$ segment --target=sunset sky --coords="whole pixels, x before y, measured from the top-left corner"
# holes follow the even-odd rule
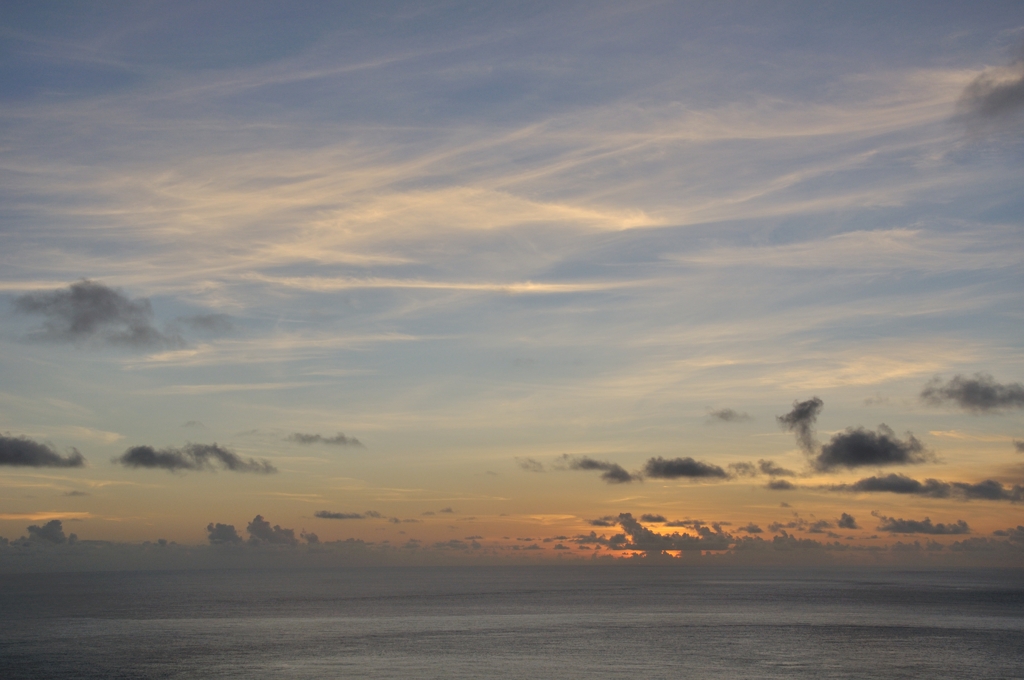
[[[1024,5],[1018,2],[829,3],[651,2],[457,3],[174,2],[5,3],[0,19],[0,460],[0,559],[164,541],[203,548],[329,550],[336,540],[407,555],[574,558],[661,550],[857,554],[1024,564]]]

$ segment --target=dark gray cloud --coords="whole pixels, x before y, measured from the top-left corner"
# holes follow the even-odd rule
[[[47,543],[58,544],[62,544],[66,542],[76,542],[77,536],[73,533],[69,536],[65,536],[62,526],[62,521],[57,519],[53,519],[41,526],[35,525],[28,526],[27,529],[29,536],[29,540]]]
[[[958,498],[962,500],[989,500],[1019,502],[1024,500],[1024,486],[1004,487],[1001,483],[991,479],[976,483],[958,482],[947,482],[934,479],[927,479],[922,482],[901,474],[891,474],[884,476],[875,476],[862,479],[852,484],[832,485],[829,489],[842,492],[865,493],[883,492],[934,498]]]
[[[1019,453],[1024,453],[1024,441],[1014,440],[1013,444],[1018,454]]]
[[[446,507],[441,509],[437,512],[449,514],[454,514],[455,511],[450,507]]]
[[[353,437],[349,437],[340,432],[332,437],[325,437],[319,434],[292,433],[285,440],[306,445],[320,443],[328,445],[341,446],[348,446],[363,447],[363,444],[357,439]]]
[[[301,538],[311,545],[315,545],[320,543],[319,537],[316,533],[301,531],[300,536]]]
[[[990,374],[977,373],[972,377],[957,375],[944,384],[938,377],[934,379],[925,386],[920,394],[921,399],[927,403],[937,405],[952,402],[963,409],[973,413],[992,412],[1007,408],[1024,408],[1024,386],[1020,383],[998,384]]]
[[[881,515],[876,515],[880,521],[878,530],[893,533],[943,535],[970,534],[970,528],[964,520],[959,520],[955,523],[946,524],[942,523],[933,524],[929,517],[922,520],[909,520],[892,518]]]
[[[216,470],[215,461],[224,469],[237,472],[248,472],[268,474],[277,472],[276,468],[266,460],[244,459],[228,449],[217,444],[194,444],[190,443],[180,448],[166,448],[158,450],[153,447],[144,445],[129,448],[119,457],[112,461],[131,468],[154,468],[172,471],[183,470]]]
[[[777,465],[771,460],[760,459],[758,462],[758,468],[762,473],[772,477],[787,476],[796,476],[795,472]]]
[[[642,514],[641,517],[641,521],[652,523],[664,523],[668,520],[662,515],[658,514]]]
[[[539,473],[545,471],[544,465],[539,461],[532,458],[519,458],[518,456],[515,460],[520,468],[526,471]]]
[[[777,417],[777,421],[784,428],[795,433],[798,443],[802,449],[809,453],[813,452],[816,447],[814,432],[814,424],[823,407],[823,401],[816,396],[804,402],[794,401],[792,410],[787,414]]]
[[[784,479],[771,479],[765,486],[766,489],[780,491],[797,489],[796,485]]]
[[[761,527],[751,522],[747,525],[739,528],[739,530],[750,534],[756,534],[763,533]]]
[[[690,457],[670,459],[659,457],[648,459],[645,465],[644,472],[648,477],[663,479],[692,478],[711,478],[724,479],[730,476],[725,470],[718,466],[701,461],[697,461]]]
[[[618,519],[614,516],[606,516],[601,518],[586,520],[586,523],[592,526],[603,527],[610,527],[618,525]]]
[[[117,290],[91,280],[81,280],[64,289],[22,295],[13,300],[16,311],[26,314],[43,316],[43,325],[30,335],[33,339],[56,342],[80,342],[94,340],[113,345],[146,348],[184,345],[180,336],[163,334],[151,324],[152,310],[149,301],[143,298],[132,299]]]
[[[298,541],[296,537],[293,529],[285,529],[277,525],[272,526],[260,515],[258,515],[248,524],[246,529],[250,536],[249,543],[254,545],[271,544],[288,545],[292,546],[297,545]]]
[[[601,478],[609,483],[626,483],[639,480],[638,476],[631,474],[619,465],[611,462],[595,460],[587,456],[570,456],[566,454],[562,457],[570,469],[575,470],[599,470],[603,472]]]
[[[807,529],[808,533],[825,533],[825,530],[834,528],[833,524],[827,520],[817,520],[817,521],[810,523]]]
[[[898,439],[892,429],[882,423],[876,433],[862,428],[849,428],[844,432],[834,435],[830,442],[821,448],[821,453],[811,462],[818,471],[828,471],[840,468],[912,464],[926,462],[930,457],[923,446],[912,434],[908,433],[906,442]]]
[[[842,513],[836,524],[838,528],[851,530],[860,528],[856,522],[855,518],[847,513]]]
[[[341,520],[358,520],[367,518],[370,514],[354,513],[335,512],[324,510],[314,512],[315,517],[324,519]],[[379,513],[374,514],[379,517]]]
[[[716,410],[710,411],[708,415],[708,419],[713,422],[717,421],[724,422],[739,422],[751,420],[751,416],[744,412],[742,413],[730,408],[723,408]]]
[[[1024,108],[1024,49],[1021,55],[1011,63],[1008,74],[1004,70],[998,77],[991,71],[981,74],[965,87],[957,104],[960,115],[970,120],[989,120],[1007,117],[1011,114]]]
[[[208,540],[211,545],[225,545],[242,543],[242,539],[237,532],[235,526],[219,523],[209,523],[206,529],[208,533]]]
[[[993,531],[993,535],[1003,537],[1008,537],[1009,541],[1024,546],[1024,526],[1018,525],[1018,526],[1009,528],[1005,530],[997,530]]]
[[[77,449],[72,448],[67,456],[62,456],[49,446],[36,442],[25,437],[13,437],[9,435],[0,435],[0,465],[7,466],[50,467],[82,467],[85,463],[85,459]]]

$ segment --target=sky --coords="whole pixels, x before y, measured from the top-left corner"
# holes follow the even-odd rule
[[[1024,564],[1024,7],[1019,3],[469,2],[177,2],[7,2],[0,16],[0,540],[0,569],[98,559],[111,566],[171,552],[182,561],[262,554],[387,561],[643,559]]]

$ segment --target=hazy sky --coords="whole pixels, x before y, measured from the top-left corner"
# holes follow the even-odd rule
[[[361,540],[377,548],[510,555],[535,545],[548,558],[662,549],[764,550],[789,545],[879,554],[899,547],[940,556],[972,550],[1024,563],[1024,13],[1020,2],[829,3],[631,2],[192,3],[176,2],[5,3],[0,28],[0,525],[8,553],[57,543],[73,531],[80,541],[209,543]]]

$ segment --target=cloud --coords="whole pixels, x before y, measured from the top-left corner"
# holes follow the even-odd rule
[[[605,527],[617,526],[619,520],[614,516],[606,516],[601,518],[586,520],[586,523],[592,526]]]
[[[355,520],[364,519],[369,516],[375,516],[380,517],[379,513],[374,513],[372,515],[368,512],[364,514],[358,513],[351,513],[335,512],[324,510],[314,512],[315,517],[324,519],[341,520]]]
[[[304,530],[300,535],[302,539],[311,545],[319,544],[320,542],[319,538],[317,534],[311,532],[307,534]]]
[[[980,75],[965,87],[958,102],[958,108],[963,116],[975,119],[993,119],[1005,117],[1024,107],[1024,58],[1019,57],[1006,69],[991,70]]]
[[[734,422],[738,422],[747,421],[752,419],[750,414],[738,412],[730,408],[723,408],[709,412],[708,417],[709,421]]]
[[[660,457],[648,459],[643,472],[650,477],[663,479],[690,478],[713,478],[724,479],[729,477],[728,473],[720,467],[706,462],[697,461],[690,457],[670,459]]]
[[[838,528],[851,530],[860,528],[856,522],[855,518],[847,513],[842,513],[836,524]]]
[[[818,471],[829,471],[840,467],[851,468],[867,466],[897,465],[922,463],[931,458],[923,446],[910,432],[906,441],[901,441],[887,425],[880,424],[877,433],[861,428],[848,428],[845,432],[834,435],[830,442],[822,447],[820,453],[812,464]]]
[[[34,339],[55,342],[75,342],[98,340],[108,344],[141,348],[164,347],[181,347],[184,343],[180,337],[165,335],[151,325],[152,310],[148,299],[131,299],[119,291],[90,280],[84,279],[61,289],[49,292],[29,293],[15,298],[14,307],[20,313],[44,316],[43,326],[31,335]]]
[[[859,480],[853,484],[832,485],[831,490],[854,492],[887,492],[901,494],[917,495],[936,498],[948,498],[952,489],[949,484],[933,479],[928,479],[923,483],[901,474],[893,473],[882,477],[874,476]]]
[[[652,552],[658,552],[666,550],[725,550],[735,541],[730,535],[722,531],[719,525],[706,526],[698,522],[693,522],[695,534],[659,534],[645,527],[633,517],[631,513],[621,513],[617,519],[624,532],[608,538],[599,536],[595,532],[585,535],[576,536],[573,541],[582,545],[601,545],[613,550],[634,550]]]
[[[959,520],[955,523],[946,524],[942,523],[934,524],[926,517],[923,521],[892,518],[881,515],[875,515],[879,518],[880,523],[877,529],[891,533],[946,535],[968,534],[971,530],[965,520]]]
[[[756,534],[763,533],[761,527],[751,522],[747,525],[738,529],[741,531],[752,534]]]
[[[349,437],[340,432],[332,437],[324,437],[319,434],[314,434],[294,433],[288,436],[285,440],[305,445],[320,443],[338,446],[348,446],[363,447],[363,444],[357,439],[353,437]]]
[[[643,514],[640,519],[645,522],[654,523],[664,523],[668,520],[662,515],[658,514]]]
[[[1024,385],[1017,383],[1001,384],[996,382],[990,374],[977,373],[972,377],[957,375],[943,385],[940,378],[935,378],[926,385],[920,394],[921,400],[933,405],[940,405],[947,402],[953,402],[965,410],[975,413],[992,412],[1007,408],[1024,408]]]
[[[947,482],[934,479],[927,479],[922,482],[901,474],[891,474],[884,476],[875,476],[862,479],[852,484],[834,485],[828,488],[835,491],[861,493],[885,492],[934,498],[958,498],[962,500],[992,500],[1018,502],[1024,500],[1024,486],[1004,487],[1001,483],[991,479],[976,483],[958,482]]]
[[[814,424],[823,407],[823,401],[816,396],[804,402],[794,401],[792,410],[787,414],[776,417],[779,424],[786,429],[795,433],[800,447],[809,453],[814,451],[816,444],[814,433]]]
[[[796,476],[795,472],[777,465],[771,460],[760,459],[758,462],[758,467],[761,472],[769,476],[775,477],[780,476]]]
[[[625,483],[640,480],[639,476],[631,474],[619,465],[615,463],[604,461],[599,461],[586,456],[570,456],[566,454],[561,457],[565,460],[569,468],[573,470],[598,470],[603,471],[601,478],[611,484]]]
[[[747,462],[742,462],[738,463],[734,463],[727,465],[732,475],[746,477],[755,477],[758,473],[758,469],[753,463]]]
[[[225,545],[242,543],[242,538],[238,535],[235,526],[218,523],[209,523],[206,529],[208,533],[208,540],[211,545]]]
[[[72,533],[70,536],[65,536],[62,526],[61,520],[54,519],[41,526],[35,525],[28,526],[29,540],[37,541],[47,543],[60,544],[77,541],[77,535]]]
[[[792,490],[797,488],[797,486],[787,480],[781,479],[771,479],[765,486],[766,489],[779,491],[784,490]]]
[[[1019,453],[1024,453],[1024,441],[1014,439],[1013,444],[1018,454]]]
[[[542,463],[532,458],[523,458],[517,457],[516,460],[518,466],[522,469],[529,472],[544,472],[545,469]]]
[[[67,456],[63,457],[50,447],[24,437],[14,437],[7,435],[0,435],[0,466],[57,467],[81,467],[85,465],[85,459],[77,449],[73,448]]]
[[[131,468],[157,468],[171,471],[182,470],[214,470],[213,461],[218,462],[225,469],[237,472],[249,472],[267,474],[276,473],[277,469],[266,460],[258,461],[252,458],[245,460],[230,450],[215,444],[188,444],[180,448],[166,448],[158,450],[146,445],[129,448],[119,457],[112,461]]]
[[[260,515],[258,515],[248,524],[246,529],[250,536],[249,543],[253,545],[270,544],[290,545],[291,546],[297,545],[298,541],[296,537],[293,529],[285,529],[277,525],[272,526]]]

